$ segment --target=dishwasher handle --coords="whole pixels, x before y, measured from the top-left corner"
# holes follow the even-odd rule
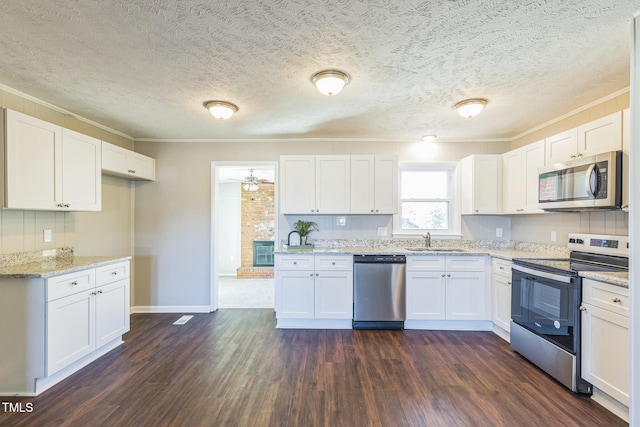
[[[374,263],[375,264],[406,264],[406,255],[354,255],[354,264]]]

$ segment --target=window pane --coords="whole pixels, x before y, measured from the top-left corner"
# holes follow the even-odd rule
[[[401,199],[447,199],[448,195],[449,173],[446,171],[407,170],[401,172]]]
[[[449,228],[448,221],[448,202],[402,202],[402,229],[428,229],[443,230]]]

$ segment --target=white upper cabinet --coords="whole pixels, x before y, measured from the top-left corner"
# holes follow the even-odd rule
[[[350,213],[351,178],[350,173],[350,156],[281,156],[280,163],[280,204],[281,212],[287,214],[307,214],[311,213],[326,214],[337,214]]]
[[[502,155],[472,155],[461,159],[461,178],[462,186],[461,190],[462,214],[497,214],[501,213],[501,197],[502,187],[501,183]]]
[[[396,156],[374,155],[351,155],[351,214],[391,214],[396,213],[398,204],[397,195],[397,160]]]
[[[135,180],[146,180],[155,181],[155,159],[118,146],[102,141],[102,170],[105,174],[123,177]]]
[[[502,180],[503,188],[502,211],[505,214],[541,213],[543,211],[537,208],[538,200],[538,168],[545,166],[545,141],[542,140],[508,152],[502,155]]]
[[[5,110],[3,124],[4,149],[5,159],[4,183],[1,187],[4,194],[4,209],[41,210],[97,211],[101,209],[101,146],[99,140],[12,110]]]
[[[589,156],[605,152],[620,150],[622,149],[622,112],[617,112],[612,114],[550,137],[546,139],[546,164],[549,165],[554,163],[567,161],[575,158]]]
[[[630,109],[628,108],[623,111],[622,144],[623,158],[622,162],[623,166],[622,171],[622,205],[623,209],[627,209],[629,206],[629,157],[631,141],[630,120]]]

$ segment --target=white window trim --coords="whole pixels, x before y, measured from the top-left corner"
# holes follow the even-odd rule
[[[400,192],[398,190],[398,206],[397,213],[393,215],[393,238],[414,238],[417,236],[422,236],[429,231],[432,237],[442,239],[462,239],[461,228],[460,187],[460,173],[459,162],[398,162],[398,181],[400,186],[400,174],[402,169],[425,170],[444,169],[452,171],[451,176],[450,213],[449,223],[450,227],[448,230],[405,230],[401,229],[401,214],[402,210]]]

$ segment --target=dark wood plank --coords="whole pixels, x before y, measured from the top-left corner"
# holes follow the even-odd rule
[[[4,402],[33,403],[32,413],[0,412],[0,425],[20,426],[337,426],[623,426],[627,424],[588,398],[575,395],[513,351],[506,342],[490,332],[303,330],[276,330],[273,312],[268,309],[224,309],[212,314],[198,314],[185,325],[173,325],[179,314],[134,314],[131,319],[132,331],[125,335],[126,343],[36,398],[0,398]]]

